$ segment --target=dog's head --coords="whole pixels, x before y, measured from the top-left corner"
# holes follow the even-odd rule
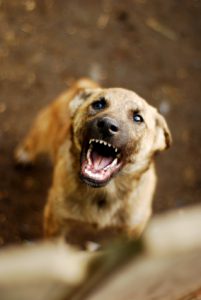
[[[171,143],[171,136],[165,120],[157,111],[154,107],[150,106],[146,101],[131,91],[119,88],[114,88],[104,89],[98,88],[96,89],[84,90],[71,101],[70,105],[70,109],[73,120],[72,122],[73,132],[73,145],[76,151],[80,156],[80,175],[84,182],[94,187],[100,187],[109,182],[112,177],[120,172],[140,172],[147,164],[155,153],[163,150],[169,147]]]

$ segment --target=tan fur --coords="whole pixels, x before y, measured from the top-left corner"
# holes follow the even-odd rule
[[[155,153],[168,147],[171,142],[171,137],[165,120],[156,110],[133,92],[119,88],[109,89],[102,89],[96,83],[86,79],[81,79],[49,106],[40,112],[31,130],[21,145],[17,148],[15,155],[17,162],[28,163],[33,161],[39,153],[46,152],[50,154],[55,165],[52,185],[44,213],[44,227],[46,236],[65,235],[68,241],[74,243],[84,243],[90,240],[99,241],[105,237],[109,232],[115,234],[125,233],[129,236],[136,237],[142,232],[151,214],[152,208],[152,200],[156,183],[156,178],[153,160]],[[129,137],[126,150],[126,161],[122,170],[103,187],[97,188],[90,187],[79,179],[80,157],[81,146],[83,141],[83,132],[86,122],[94,117],[89,108],[91,103],[103,94],[112,103],[105,113],[118,119],[123,129]],[[142,110],[147,123],[140,129],[135,129],[130,119],[130,107]]]

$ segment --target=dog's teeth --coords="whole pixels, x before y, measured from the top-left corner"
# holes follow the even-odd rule
[[[92,142],[92,138],[89,142],[90,145]]]
[[[101,140],[100,143],[101,144],[104,142]]]
[[[91,145],[87,153],[87,158],[88,164],[89,166],[93,164],[92,163],[90,157],[92,149]]]
[[[117,164],[117,158],[115,158],[111,165],[111,167],[112,167]]]
[[[118,161],[117,158],[115,158],[112,163],[113,164],[109,165],[106,167],[104,169],[105,172],[109,169],[116,165],[117,165]]]
[[[103,142],[106,147],[107,143],[108,142]]]
[[[115,148],[115,152],[118,152],[118,150],[119,149]]]
[[[93,174],[90,170],[86,169],[85,168],[85,172],[90,176],[94,175]]]
[[[108,144],[108,147],[112,147],[112,145],[110,144]]]

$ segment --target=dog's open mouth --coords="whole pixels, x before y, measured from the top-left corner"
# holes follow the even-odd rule
[[[90,139],[86,149],[85,154],[81,162],[81,176],[84,181],[89,184],[97,187],[105,185],[111,178],[115,174],[118,172],[122,164],[121,161],[121,154],[120,150],[111,144],[105,141],[97,139]]]

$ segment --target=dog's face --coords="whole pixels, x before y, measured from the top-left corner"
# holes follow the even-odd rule
[[[134,92],[119,88],[111,88],[109,89],[101,89],[85,90],[72,100],[70,104],[70,108],[73,120],[73,145],[80,156],[80,175],[84,182],[94,187],[99,187],[103,186],[109,182],[113,176],[121,172],[138,172],[144,168],[155,152],[164,150],[171,144],[171,136],[164,118],[151,106]]]

